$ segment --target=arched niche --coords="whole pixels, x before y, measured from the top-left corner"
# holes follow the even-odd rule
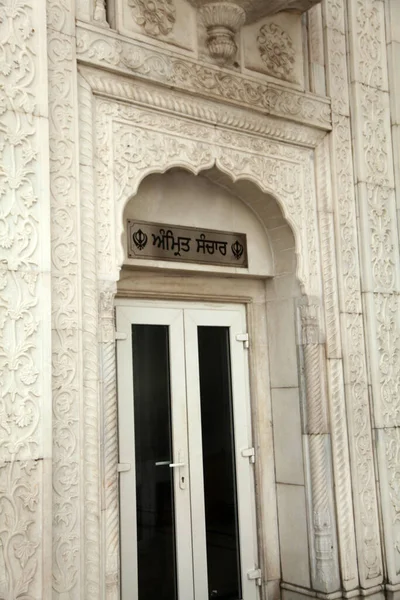
[[[237,269],[233,267],[207,266],[188,263],[135,259],[127,257],[126,227],[124,227],[121,240],[124,253],[123,267],[144,267],[156,269],[173,270],[268,278],[296,272],[296,265],[294,236],[275,199],[269,194],[263,192],[254,184],[247,180],[233,182],[230,177],[214,167],[202,172],[197,176],[181,168],[170,169],[164,174],[153,174],[146,177],[140,185],[137,193],[126,204],[123,215],[124,225],[130,218],[144,221],[245,233],[247,238],[249,264],[247,269]]]

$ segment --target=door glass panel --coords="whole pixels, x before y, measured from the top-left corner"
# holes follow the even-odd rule
[[[177,600],[175,539],[173,470],[168,466],[172,456],[171,413],[169,358],[169,342],[168,327],[160,325],[132,325],[133,374],[134,382],[135,459],[136,471],[138,573],[139,600]]]
[[[198,338],[202,436],[207,559],[209,597],[227,600],[236,600],[241,598],[238,516],[237,505],[235,460],[229,341],[229,328],[223,327],[198,326]]]

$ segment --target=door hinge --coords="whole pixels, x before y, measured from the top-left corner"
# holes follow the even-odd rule
[[[117,468],[117,472],[123,472],[130,471],[131,467],[131,463],[118,463]]]
[[[247,578],[250,580],[254,580],[257,586],[261,586],[262,584],[262,574],[261,569],[255,569],[247,572]]]
[[[116,341],[125,340],[127,339],[127,334],[123,332],[121,332],[115,331],[115,339]]]
[[[242,457],[247,458],[249,458],[250,463],[254,464],[255,462],[255,451],[254,447],[251,448],[243,449],[241,452]]]
[[[236,334],[236,340],[244,343],[244,348],[248,349],[249,347],[249,334],[247,333],[243,333],[241,334]]]

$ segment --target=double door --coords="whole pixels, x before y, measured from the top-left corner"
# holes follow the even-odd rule
[[[252,446],[251,431],[247,355],[243,340],[246,324],[244,307],[237,305],[201,305],[119,300],[117,304],[117,330],[121,339],[117,344],[120,465],[121,564],[121,600],[257,600],[258,582]]]

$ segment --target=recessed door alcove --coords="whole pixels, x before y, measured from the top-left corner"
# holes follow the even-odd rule
[[[252,425],[257,456],[255,468],[258,541],[261,568],[270,593],[277,597],[281,580],[306,587],[310,586],[310,572],[307,529],[306,496],[303,462],[301,413],[296,330],[296,307],[301,293],[296,274],[296,253],[294,236],[276,200],[247,179],[235,182],[215,167],[195,175],[178,167],[161,174],[148,175],[140,184],[137,194],[128,201],[123,214],[124,230],[122,237],[124,260],[118,284],[117,298],[141,298],[170,301],[204,301],[208,303],[239,302],[246,305],[247,324],[251,342],[249,351]],[[247,269],[127,258],[126,219],[246,233],[247,237],[249,264]]]

